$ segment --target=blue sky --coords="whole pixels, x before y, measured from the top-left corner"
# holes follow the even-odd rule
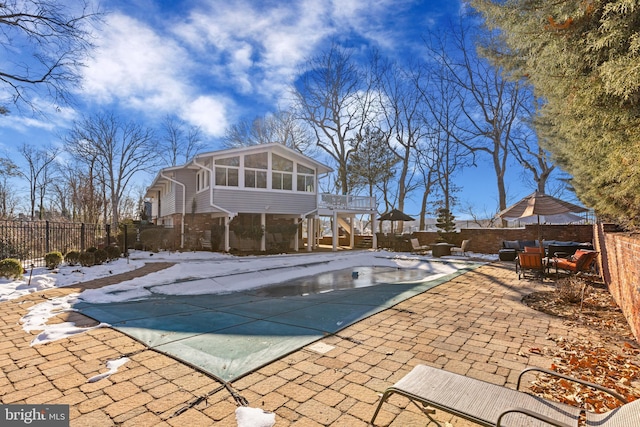
[[[400,60],[421,55],[423,33],[428,29],[436,30],[464,9],[460,1],[363,0],[222,1],[218,0],[172,1],[134,0],[103,0],[100,5],[108,12],[103,27],[95,33],[97,49],[85,65],[83,86],[75,89],[76,105],[56,108],[37,101],[40,108],[49,112],[47,119],[14,113],[0,119],[0,151],[17,161],[14,149],[24,142],[43,144],[61,144],[60,135],[65,133],[74,119],[95,111],[111,111],[157,130],[164,116],[173,115],[192,125],[200,126],[207,146],[216,150],[226,128],[241,120],[263,115],[287,104],[288,90],[299,66],[308,58],[318,53],[334,39],[355,47],[375,46],[387,57]],[[497,206],[495,177],[486,159],[479,167],[465,170],[455,181],[463,190],[458,196],[462,206],[472,205],[477,213],[493,214]],[[514,168],[508,182],[508,198],[510,203],[532,192],[532,186],[524,183],[519,168]],[[407,212],[416,215],[420,209],[408,202]],[[138,185],[149,184],[152,177],[141,177]]]

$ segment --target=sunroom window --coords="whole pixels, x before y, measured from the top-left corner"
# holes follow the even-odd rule
[[[215,160],[215,185],[220,186],[238,186],[239,157],[237,155],[236,157],[232,157]]]
[[[297,191],[310,192],[315,192],[315,170],[302,165],[297,164]]]
[[[251,188],[267,188],[268,152],[261,153],[244,155],[244,169],[245,179],[244,186]]]
[[[288,190],[292,190],[293,174],[293,161],[277,155],[272,153],[272,189]]]
[[[208,170],[202,170],[198,171],[196,175],[196,191],[201,191],[205,190],[209,188],[210,176],[210,174]]]

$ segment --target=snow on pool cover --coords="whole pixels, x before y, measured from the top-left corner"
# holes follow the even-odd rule
[[[75,309],[136,339],[153,349],[197,367],[223,381],[233,381],[281,357],[365,318],[384,310],[479,266],[474,263],[455,264],[453,272],[446,274],[430,274],[420,269],[366,266],[333,271],[296,279],[270,286],[225,294],[169,295],[156,294],[146,299],[103,304],[79,302],[74,305]]]

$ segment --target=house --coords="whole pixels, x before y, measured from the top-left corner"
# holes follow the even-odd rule
[[[279,249],[299,251],[304,244],[309,252],[318,246],[319,217],[326,216],[332,217],[333,235],[332,240],[333,250],[337,250],[339,226],[349,235],[350,247],[354,247],[354,225],[356,215],[370,215],[372,226],[375,230],[376,212],[375,197],[322,194],[318,192],[320,179],[332,171],[329,167],[281,144],[271,143],[198,154],[187,164],[161,169],[147,190],[145,197],[151,208],[151,220],[154,224],[167,226],[179,231],[178,245],[182,248],[194,248],[194,238],[203,246],[215,250],[254,250],[261,251]],[[376,247],[374,235],[372,246]]]

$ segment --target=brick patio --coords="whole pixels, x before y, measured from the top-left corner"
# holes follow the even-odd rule
[[[234,412],[240,402],[276,413],[276,426],[367,426],[382,391],[421,363],[513,388],[519,371],[528,366],[550,367],[551,360],[531,352],[529,348],[555,345],[549,336],[579,337],[587,332],[521,304],[521,297],[536,290],[550,289],[551,282],[518,281],[511,263],[496,262],[467,273],[321,340],[322,346],[310,345],[276,361],[226,386],[189,366],[156,352],[115,330],[102,328],[31,348],[30,343],[37,333],[26,333],[18,322],[30,306],[48,298],[131,279],[170,266],[165,263],[151,263],[136,271],[79,285],[40,292],[0,304],[0,368],[4,374],[0,379],[0,401],[4,404],[70,404],[71,426],[237,426]],[[378,416],[377,425],[406,426],[425,425],[427,419],[404,398],[393,396]],[[90,384],[86,379],[107,371],[104,363],[124,356],[131,360],[108,378]],[[439,412],[433,417],[444,425],[471,426],[469,422]],[[96,323],[77,313],[58,317],[59,321],[73,320],[83,326]]]

